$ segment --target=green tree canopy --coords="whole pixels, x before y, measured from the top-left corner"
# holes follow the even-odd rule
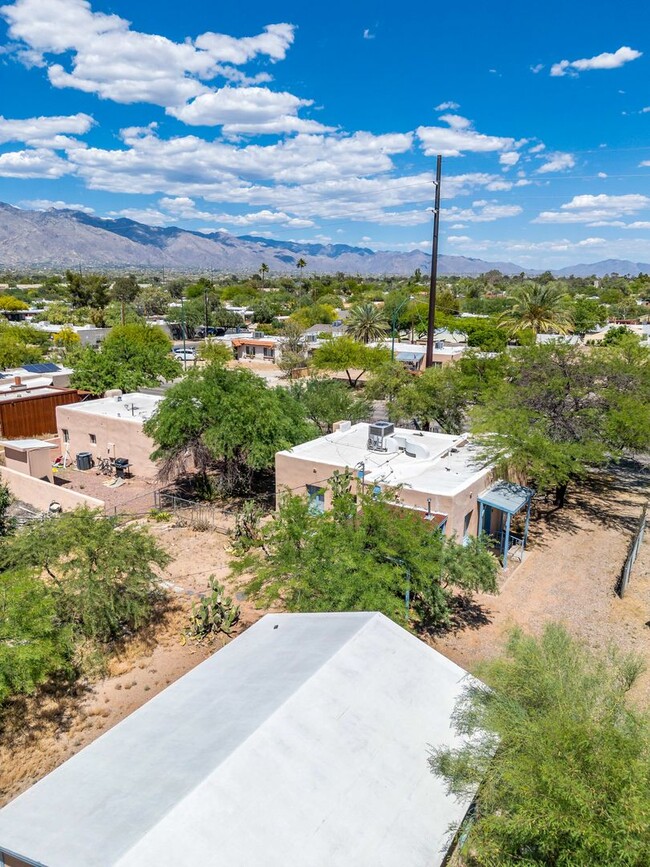
[[[10,569],[0,573],[0,705],[11,695],[33,692],[36,687],[57,672],[70,667],[73,648],[72,629],[61,625],[54,591],[28,569]]]
[[[82,508],[32,524],[5,544],[2,553],[3,562],[11,569],[31,570],[37,576],[44,572],[49,580],[48,585],[55,599],[58,617],[61,623],[69,624],[77,634],[102,642],[115,639],[126,629],[137,629],[149,619],[156,597],[161,594],[156,568],[164,568],[170,558],[144,528],[130,525],[120,527],[116,518],[105,517],[98,511]]]
[[[18,324],[12,325],[0,317],[0,369],[18,367],[26,363],[34,363],[42,360],[45,348],[49,342],[49,335],[29,325]]]
[[[395,360],[389,360],[384,362],[375,369],[365,386],[364,395],[371,400],[393,400],[395,396],[399,394],[404,387],[412,383],[414,376],[405,366],[402,362]]]
[[[172,299],[171,293],[164,287],[153,285],[140,289],[135,302],[136,306],[141,313],[145,316],[164,316],[167,312]]]
[[[332,510],[316,514],[308,498],[287,493],[271,521],[239,541],[240,554],[233,565],[236,572],[254,576],[246,584],[247,592],[266,605],[279,602],[290,611],[380,611],[400,623],[409,622],[422,629],[435,628],[449,619],[454,589],[466,595],[479,589],[495,592],[497,563],[479,539],[473,539],[465,546],[456,543],[412,511],[395,507],[389,498],[366,493],[354,498],[350,477],[340,473],[331,479],[314,481],[332,489],[333,499]],[[405,602],[410,599],[408,618]]]
[[[471,867],[518,865],[553,867],[645,867],[650,861],[650,729],[648,716],[634,711],[625,698],[640,669],[639,661],[614,655],[594,654],[559,626],[550,624],[538,640],[515,631],[509,642],[505,657],[481,665],[477,672],[487,685],[470,680],[455,711],[454,728],[468,741],[457,749],[440,748],[432,753],[431,768],[456,796],[471,796],[478,789],[473,820],[467,827],[462,846],[463,863]]]
[[[331,432],[333,424],[340,420],[348,420],[354,423],[369,418],[372,411],[372,404],[363,396],[358,396],[343,383],[335,380],[313,378],[306,381],[297,381],[291,387],[291,393],[302,406],[307,417],[316,424],[322,434]]]
[[[474,430],[479,433],[486,459],[525,477],[539,490],[555,489],[557,505],[562,505],[570,481],[585,477],[589,469],[619,456],[624,448],[643,449],[650,445],[650,352],[642,346],[601,348],[586,352],[579,348],[553,342],[547,345],[527,347],[512,352],[502,379],[486,391],[474,413]]]
[[[395,420],[415,418],[423,429],[429,430],[434,422],[447,434],[458,434],[466,427],[465,416],[470,401],[463,379],[461,370],[452,364],[438,368],[432,367],[424,371],[420,376],[414,377],[399,391],[396,398],[389,408],[390,417]]]
[[[169,390],[153,416],[145,425],[145,431],[157,443],[152,458],[161,461],[161,475],[168,476],[185,473],[192,467],[203,473],[215,468],[220,471],[224,489],[228,492],[249,488],[254,471],[272,468],[276,452],[313,437],[314,428],[306,419],[301,404],[284,388],[269,388],[261,378],[247,370],[226,368],[219,364],[210,364],[206,368],[191,370],[184,379]]]
[[[486,352],[501,352],[506,348],[508,340],[505,331],[491,318],[480,318],[463,318],[454,322],[452,327],[456,330],[463,332],[467,335],[468,346],[476,348]]]
[[[572,330],[579,334],[584,334],[595,329],[598,326],[602,326],[606,324],[608,318],[606,308],[596,300],[588,298],[581,298],[576,301],[572,314],[573,328]]]
[[[110,299],[109,292],[109,281],[105,276],[98,274],[83,274],[69,270],[66,273],[66,294],[74,308],[93,308],[101,311],[106,307]]]
[[[312,366],[317,370],[340,372],[345,372],[352,387],[356,386],[365,372],[377,370],[384,363],[390,360],[390,354],[387,349],[380,347],[369,347],[346,336],[329,339],[317,348],[312,357]]]
[[[114,327],[99,348],[87,347],[77,353],[74,360],[74,372],[71,378],[72,385],[95,394],[103,394],[106,390],[118,388],[126,392],[136,391],[140,387],[158,385],[161,379],[171,380],[180,375],[181,369],[180,363],[171,357],[171,341],[159,327],[140,324],[129,324]]]

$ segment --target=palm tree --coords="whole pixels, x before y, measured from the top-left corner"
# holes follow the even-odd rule
[[[377,341],[386,336],[389,328],[389,324],[383,310],[370,303],[365,303],[354,307],[350,309],[346,328],[346,332],[356,340],[365,343]]]
[[[260,274],[262,278],[269,272],[269,266],[265,263],[263,262],[259,268]]]
[[[303,258],[300,258],[296,263],[296,267],[298,268],[300,272],[306,267],[307,263]]]
[[[565,306],[565,295],[562,290],[549,284],[541,285],[532,283],[522,285],[515,288],[510,297],[511,307],[500,316],[499,323],[503,326],[512,334],[526,330],[532,330],[536,335],[540,333],[550,333],[567,334],[571,329],[571,321]]]

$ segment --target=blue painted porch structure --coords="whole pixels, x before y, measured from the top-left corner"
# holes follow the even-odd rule
[[[501,533],[501,552],[503,556],[503,568],[507,568],[508,555],[511,539],[511,527],[512,517],[525,508],[526,512],[525,528],[522,540],[522,551],[525,550],[529,530],[531,503],[534,492],[532,489],[503,480],[499,480],[477,497],[480,506],[479,521],[479,533],[484,532],[486,524],[490,527],[492,509],[496,509],[506,515],[506,522],[505,531]]]

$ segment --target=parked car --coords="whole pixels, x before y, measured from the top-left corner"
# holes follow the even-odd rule
[[[181,347],[175,347],[172,351],[176,358],[181,361],[193,361],[197,358],[196,349],[189,347],[185,349]]]

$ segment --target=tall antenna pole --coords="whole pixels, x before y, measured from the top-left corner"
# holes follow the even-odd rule
[[[440,210],[441,177],[442,163],[442,156],[438,154],[437,159],[435,189],[434,219],[433,228],[432,251],[428,320],[426,355],[425,367],[431,367],[433,363],[433,350],[435,326],[435,316],[437,281],[438,249]]]

